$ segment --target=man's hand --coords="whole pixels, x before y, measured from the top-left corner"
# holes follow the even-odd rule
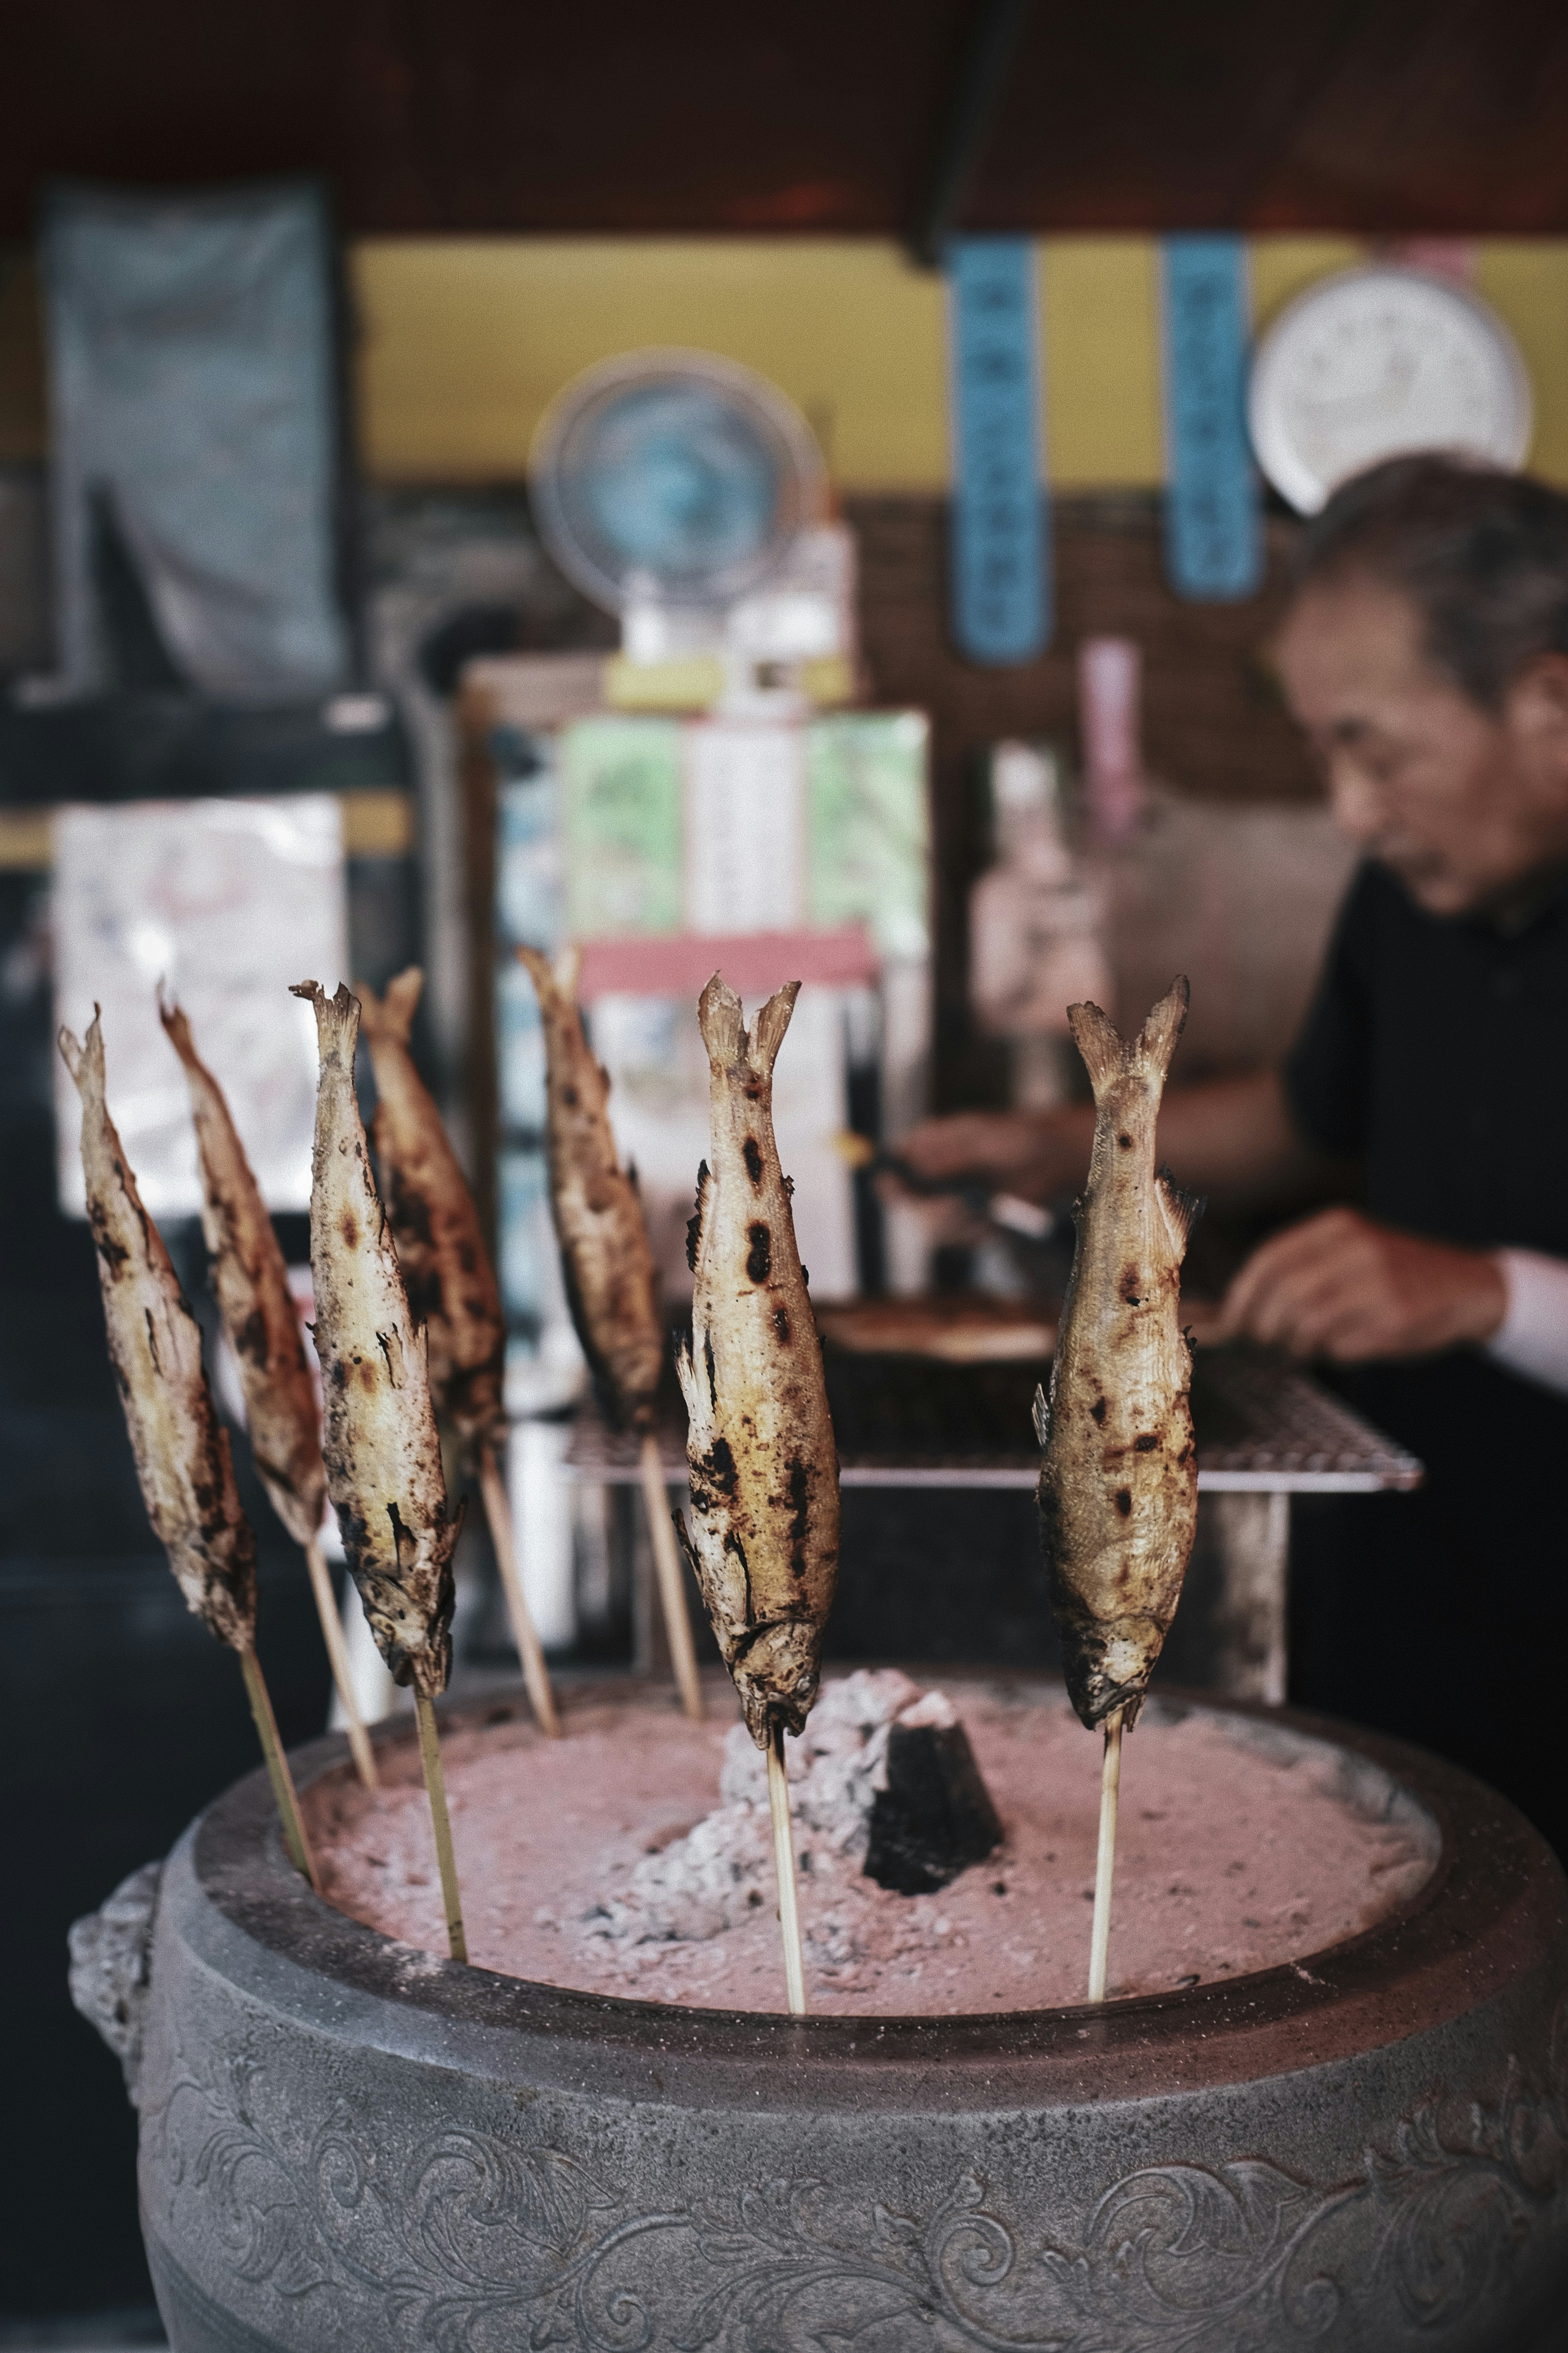
[[[1347,1363],[1434,1354],[1462,1344],[1482,1344],[1501,1326],[1509,1303],[1503,1275],[1489,1254],[1405,1235],[1347,1208],[1336,1207],[1279,1234],[1260,1246],[1236,1277],[1223,1303],[1218,1337],[1248,1337],[1305,1356],[1319,1356]]]
[[[1080,1187],[1088,1162],[1094,1116],[1089,1107],[1066,1107],[1053,1113],[969,1112],[924,1121],[898,1141],[895,1149],[921,1176],[939,1181],[966,1177],[1008,1189],[1024,1198],[1037,1200]]]

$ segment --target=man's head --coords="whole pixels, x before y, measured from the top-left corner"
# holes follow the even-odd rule
[[[1309,528],[1298,554],[1291,599],[1276,649],[1288,700],[1326,766],[1336,815],[1344,830],[1398,874],[1415,899],[1435,914],[1505,905],[1568,860],[1568,499],[1532,480],[1435,457],[1390,460],[1344,485]]]

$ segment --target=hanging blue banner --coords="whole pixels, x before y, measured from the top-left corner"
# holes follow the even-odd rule
[[[1244,243],[1238,237],[1187,234],[1163,239],[1163,342],[1168,480],[1165,512],[1165,559],[1169,583],[1184,598],[1205,601],[1242,600],[1262,585],[1263,555],[1258,482],[1247,437],[1245,412],[1249,322]]]
[[[953,490],[950,545],[952,628],[960,649],[972,660],[991,666],[1022,665],[1042,653],[1051,635],[1048,505],[1043,474],[1036,248],[1028,238],[980,237],[954,239],[947,254]]]

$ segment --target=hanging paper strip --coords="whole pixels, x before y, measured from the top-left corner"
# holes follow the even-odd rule
[[[1205,601],[1239,600],[1255,593],[1262,581],[1263,559],[1258,484],[1245,424],[1248,308],[1245,247],[1241,238],[1218,235],[1172,236],[1163,241],[1164,372],[1168,474],[1165,533],[1166,571],[1173,588],[1185,598]]]
[[[993,666],[1022,665],[1037,658],[1049,640],[1048,508],[1041,462],[1041,414],[1036,248],[1028,238],[984,237],[954,240],[948,256],[953,492],[950,552],[953,636],[962,652],[976,662]]]

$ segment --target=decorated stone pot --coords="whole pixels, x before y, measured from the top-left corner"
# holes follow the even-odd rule
[[[977,2017],[806,2018],[701,2010],[557,1989],[416,1953],[321,1903],[289,1867],[262,1774],[238,1783],[76,1935],[76,1995],[123,2055],[141,2116],[140,2189],[148,2256],[175,2353],[519,2353],[525,2348],[831,2353],[1259,2353],[1313,2346],[1366,2353],[1548,2353],[1568,2316],[1568,1887],[1549,1849],[1510,1807],[1468,1777],[1394,1743],[1300,1715],[1207,1700],[1179,1703],[1223,1716],[1238,1743],[1333,1757],[1358,1806],[1415,1824],[1436,1860],[1423,1886],[1375,1928],[1284,1966],[1156,1997]],[[323,1740],[295,1757],[300,1785],[343,1768],[342,1742]]]

